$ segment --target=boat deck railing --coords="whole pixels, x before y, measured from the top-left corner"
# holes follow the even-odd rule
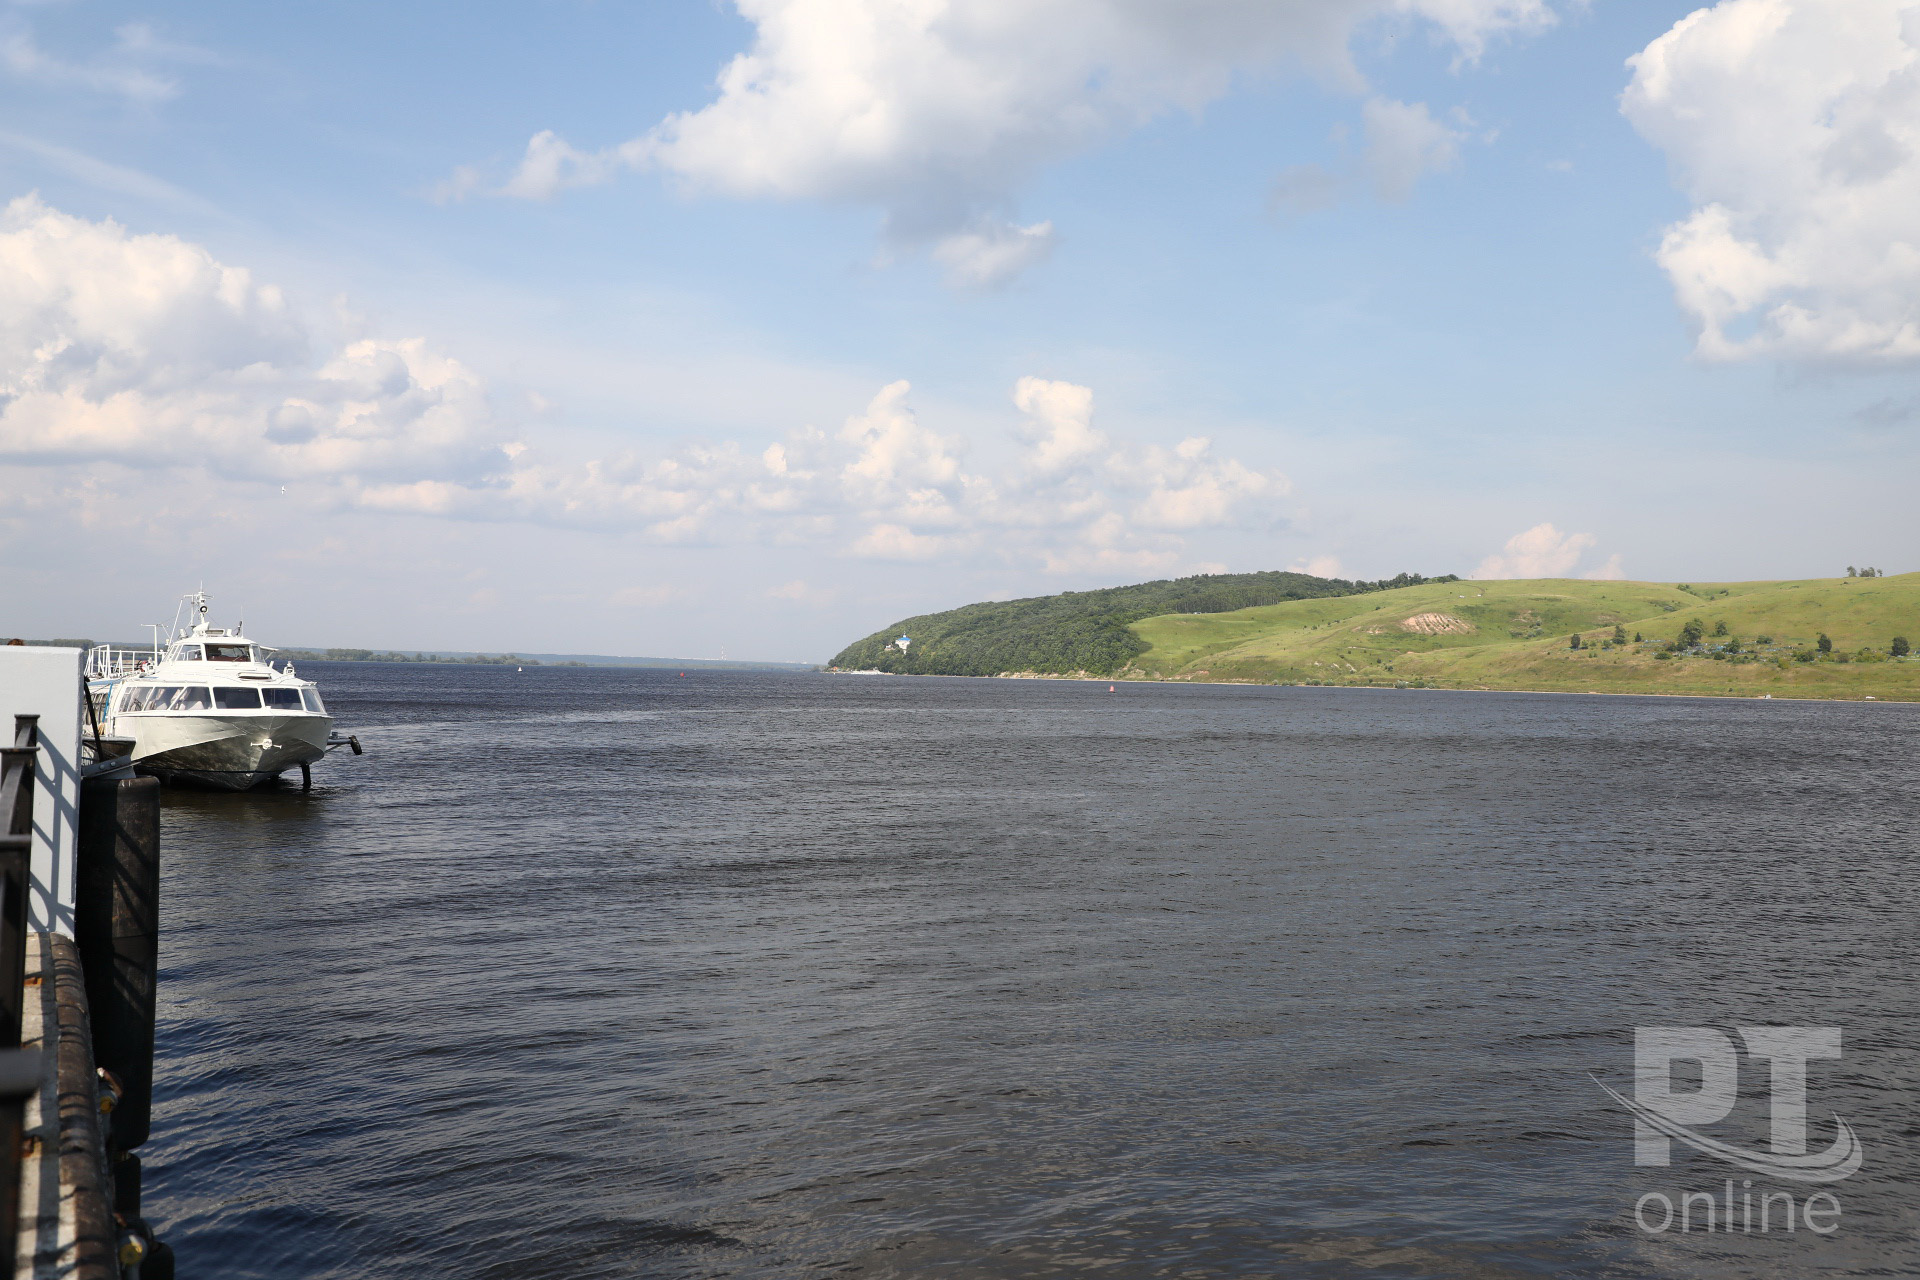
[[[139,674],[158,660],[159,655],[155,650],[119,648],[104,644],[88,650],[85,676],[88,681],[116,680]]]

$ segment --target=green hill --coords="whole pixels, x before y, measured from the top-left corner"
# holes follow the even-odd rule
[[[1122,674],[1134,678],[1467,688],[1920,700],[1920,658],[1891,656],[1895,637],[1920,638],[1920,572],[1892,577],[1675,585],[1561,579],[1433,583],[1357,597],[1295,601],[1201,617],[1156,615],[1131,627],[1145,646]],[[1683,627],[1697,619],[1703,634],[1697,644],[1681,644]],[[1572,634],[1583,635],[1583,648],[1571,648]],[[1829,638],[1830,652],[1817,647],[1822,633]],[[1626,642],[1612,644],[1617,626]]]
[[[1373,593],[1430,581],[1412,573],[1379,582],[1357,582],[1286,572],[1207,575],[1059,595],[974,604],[950,611],[905,619],[848,646],[830,662],[834,668],[902,673],[986,676],[1008,673],[1111,675],[1148,650],[1150,642],[1130,628],[1132,623],[1161,614],[1214,614],[1289,601]],[[892,643],[903,634],[912,639],[905,653]]]

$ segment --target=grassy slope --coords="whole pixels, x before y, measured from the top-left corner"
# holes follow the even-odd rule
[[[1597,643],[1617,623],[1653,642],[1673,639],[1686,619],[1699,617],[1710,631],[1722,619],[1744,646],[1763,633],[1775,638],[1771,653],[1781,656],[1827,632],[1838,651],[1872,647],[1884,653],[1894,634],[1920,641],[1920,572],[1885,578],[1693,585],[1688,593],[1660,584],[1574,580],[1434,583],[1364,596],[1292,602],[1222,614],[1160,616],[1135,623],[1134,630],[1151,646],[1126,673],[1137,678],[1391,684],[1415,678],[1440,687],[1590,691],[1693,693],[1920,700],[1920,659],[1872,663],[1742,664],[1695,657],[1657,660],[1650,647],[1570,650],[1567,636],[1578,630]],[[1472,633],[1425,636],[1405,631],[1402,620],[1427,612],[1444,613],[1474,625]]]
[[[1145,647],[1128,624],[1164,612],[1218,613],[1288,600],[1352,595],[1377,589],[1380,584],[1320,578],[1287,570],[1255,573],[1208,575],[1004,601],[988,601],[903,620],[851,644],[830,661],[835,668],[874,669],[906,674],[990,675],[1015,671],[1046,674],[1105,673],[1120,670]],[[901,633],[911,637],[910,651],[903,653],[893,643]]]

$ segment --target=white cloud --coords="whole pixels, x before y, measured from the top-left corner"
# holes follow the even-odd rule
[[[549,130],[533,135],[513,176],[499,190],[498,195],[546,201],[564,189],[601,184],[623,167],[639,162],[645,156],[644,148],[632,143],[600,153],[582,153]],[[470,194],[478,183],[467,175],[476,171],[458,168],[445,193],[455,199]]]
[[[986,288],[1003,284],[1051,254],[1057,239],[1050,221],[1024,227],[984,218],[967,229],[938,239],[932,250],[933,257],[946,268],[949,284]]]
[[[1366,187],[1379,199],[1397,203],[1409,200],[1419,180],[1429,174],[1450,171],[1459,166],[1461,145],[1469,134],[1436,119],[1426,103],[1406,103],[1377,95],[1368,97],[1361,105],[1362,146],[1358,157],[1346,157],[1331,167],[1320,164],[1295,165],[1281,171],[1269,192],[1269,206],[1277,211],[1304,214],[1332,207],[1351,193]],[[1344,125],[1335,130],[1333,141],[1343,149],[1349,132]]]
[[[192,466],[230,478],[351,484],[430,473],[473,478],[502,462],[479,378],[418,340],[356,340],[316,357],[312,333],[275,288],[173,236],[136,236],[115,223],[87,223],[26,196],[0,212],[0,457],[34,463],[107,459],[127,467]]]
[[[1620,554],[1616,553],[1609,556],[1606,562],[1599,566],[1583,572],[1580,576],[1590,580],[1600,580],[1617,581],[1626,579]]]
[[[1794,361],[1886,366],[1920,361],[1920,109],[1920,9],[1908,0],[1727,0],[1689,15],[1630,61],[1634,73],[1621,107],[1641,135],[1667,154],[1677,182],[1695,204],[1690,215],[1667,229],[1657,255],[1680,304],[1698,327],[1697,353],[1712,360],[1771,357]]]
[[[1542,523],[1515,535],[1507,540],[1502,552],[1486,557],[1470,576],[1477,579],[1551,578],[1571,576],[1585,553],[1595,545],[1596,539],[1589,533],[1562,534],[1552,523]],[[1582,576],[1601,578],[1619,577],[1619,556],[1614,556],[1599,570]]]
[[[1029,447],[1027,466],[1037,475],[1056,475],[1082,464],[1106,448],[1106,438],[1091,426],[1093,399],[1091,389],[1069,383],[1026,377],[1016,383],[1013,402],[1029,420],[1022,434]]]
[[[1065,571],[1098,567],[1159,568],[1179,561],[1187,535],[1200,530],[1271,525],[1289,488],[1284,476],[1213,456],[1208,440],[1194,437],[1174,447],[1114,445],[1091,427],[1092,392],[1074,384],[1025,378],[1014,389],[1026,421],[1014,434],[1023,446],[1010,467],[991,472],[967,467],[965,443],[928,429],[910,407],[908,383],[891,383],[832,435],[810,428],[797,429],[755,455],[737,444],[687,446],[666,458],[620,457],[574,468],[519,460],[499,474],[468,481],[423,480],[367,488],[359,500],[380,510],[483,520],[520,520],[636,532],[654,541],[708,545],[745,542],[816,546],[856,557],[909,561],[985,556]]]
[[[1344,576],[1341,563],[1337,557],[1329,555],[1323,555],[1296,561],[1288,567],[1289,571],[1327,578],[1340,578]]]
[[[116,224],[75,219],[26,196],[0,212],[0,457],[47,463],[100,457],[133,467],[193,466],[232,478],[339,482],[418,475],[423,469],[450,476],[480,476],[502,459],[491,440],[483,388],[471,372],[416,340],[358,340],[315,359],[311,334],[277,289],[173,236],[132,235]]]
[[[933,559],[950,548],[950,540],[917,533],[906,525],[882,522],[873,526],[850,547],[850,555],[872,559],[914,561]]]
[[[1171,110],[1197,111],[1228,92],[1239,75],[1302,67],[1327,79],[1357,87],[1347,45],[1358,29],[1383,20],[1420,20],[1437,27],[1468,61],[1497,33],[1537,29],[1552,20],[1548,0],[1331,0],[1285,4],[1231,0],[734,0],[755,31],[753,46],[722,69],[713,103],[671,116],[647,133],[602,151],[583,152],[548,131],[536,135],[503,193],[537,199],[632,168],[655,167],[698,189],[744,198],[805,199],[878,206],[887,214],[889,242],[901,247],[930,246],[952,275],[965,284],[998,283],[1043,256],[1052,239],[1049,224],[1021,227],[1008,216],[1018,190],[1039,169]],[[1444,159],[1448,133],[1428,118],[1417,137],[1404,117],[1387,131],[1381,181],[1395,188]]]
[[[1429,173],[1445,172],[1457,166],[1459,145],[1467,135],[1434,119],[1425,103],[1404,103],[1381,97],[1372,97],[1363,105],[1362,114],[1366,138],[1364,163],[1373,188],[1382,199],[1398,202],[1407,200],[1419,179]]]
[[[357,336],[329,342],[276,288],[182,240],[71,217],[28,196],[0,213],[0,463],[74,469],[166,470],[264,490],[289,484],[323,507],[482,521],[514,521],[611,532],[665,544],[803,546],[858,557],[903,560],[981,556],[1027,565],[1157,567],[1181,557],[1187,535],[1206,529],[1270,526],[1288,486],[1283,476],[1215,455],[1203,437],[1172,446],[1115,444],[1093,426],[1093,392],[1073,384],[1025,377],[1013,389],[1019,420],[1011,466],[970,467],[967,443],[921,423],[904,381],[887,385],[833,434],[803,426],[766,445],[693,442],[665,454],[628,453],[575,464],[555,458],[551,436],[501,421],[479,376],[422,339]]]

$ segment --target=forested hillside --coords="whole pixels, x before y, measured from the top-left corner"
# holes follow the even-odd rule
[[[984,676],[1013,672],[1113,674],[1149,647],[1129,626],[1144,618],[1167,614],[1213,614],[1295,600],[1351,595],[1431,582],[1455,581],[1452,575],[1433,580],[1412,573],[1377,582],[1359,582],[1280,571],[1240,574],[1208,575],[1009,601],[979,603],[944,612],[905,619],[848,646],[831,661],[834,668],[902,673]],[[904,634],[910,641],[904,653],[894,642]]]

